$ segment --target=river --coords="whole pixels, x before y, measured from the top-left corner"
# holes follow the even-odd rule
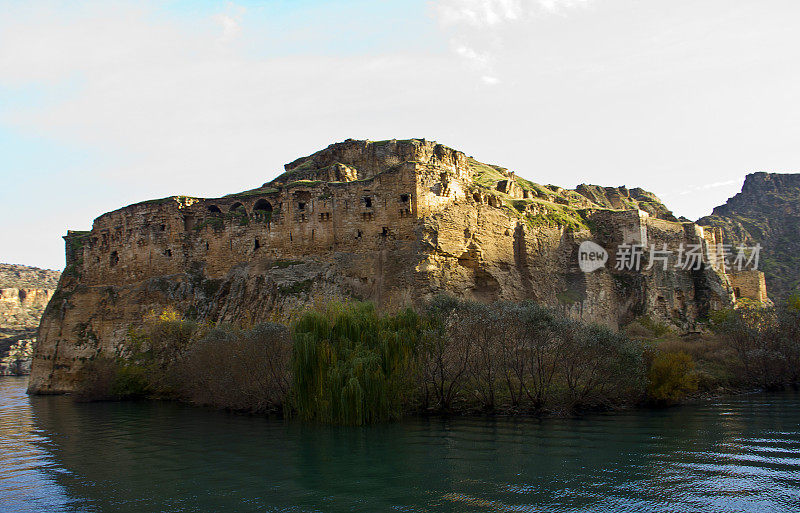
[[[0,379],[0,511],[174,512],[193,511],[405,511],[489,511],[800,511],[800,394],[794,392],[748,395],[657,411],[637,411],[572,419],[492,418],[414,418],[390,424],[358,428],[308,425],[263,417],[238,415],[164,402],[75,403],[67,397],[27,397],[25,378],[4,377]]]

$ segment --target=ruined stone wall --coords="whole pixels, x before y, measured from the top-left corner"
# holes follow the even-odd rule
[[[462,153],[429,141],[345,141],[287,165],[285,175],[257,189],[219,198],[204,199],[179,197],[141,203],[99,216],[89,232],[70,232],[65,238],[68,265],[40,326],[30,386],[32,392],[65,392],[75,388],[83,364],[101,355],[111,355],[126,342],[128,330],[152,311],[173,307],[186,316],[209,322],[265,322],[303,308],[315,301],[349,298],[371,301],[390,309],[444,293],[480,300],[532,300],[560,308],[568,315],[617,327],[645,314],[690,329],[711,310],[731,304],[732,292],[727,276],[707,267],[693,272],[674,268],[675,255],[666,269],[656,266],[636,271],[613,269],[616,248],[621,244],[677,248],[681,244],[704,244],[705,251],[716,241],[693,224],[665,220],[662,208],[651,208],[654,214],[630,206],[631,197],[619,195],[627,210],[609,210],[574,191],[515,182],[514,173],[478,163]],[[611,254],[607,267],[585,274],[578,267],[578,246],[585,240],[595,241]]]
[[[743,270],[741,271],[733,271],[729,273],[729,277],[731,286],[737,299],[747,299],[760,302],[768,302],[765,276],[763,272],[756,270]]]
[[[235,196],[203,200],[176,198],[138,204],[100,216],[89,233],[73,233],[67,236],[68,246],[77,245],[68,261],[83,277],[82,284],[93,285],[106,283],[130,284],[154,277],[182,273],[193,266],[212,279],[222,278],[237,263],[255,260],[284,260],[335,251],[354,252],[371,252],[379,249],[390,239],[409,240],[414,237],[413,227],[416,208],[416,178],[412,165],[363,181],[334,184],[299,184],[290,188],[248,196]]]

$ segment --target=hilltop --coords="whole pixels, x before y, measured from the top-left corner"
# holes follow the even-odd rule
[[[760,267],[764,272],[768,289],[773,297],[781,300],[800,291],[800,174],[784,174],[759,172],[747,175],[741,192],[732,197],[723,205],[714,208],[712,214],[697,221],[700,225],[718,227],[722,229],[725,240],[735,245],[742,244],[752,246],[758,243],[763,247]]]

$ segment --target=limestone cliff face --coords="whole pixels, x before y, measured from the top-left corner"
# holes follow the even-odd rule
[[[783,300],[791,294],[800,292],[800,174],[783,174],[759,172],[747,175],[741,192],[732,197],[723,205],[714,208],[712,215],[699,219],[698,224],[721,228],[726,241],[735,245],[740,244],[751,246],[757,243],[763,246],[760,268],[764,271],[767,288],[776,299]]]
[[[642,271],[613,270],[613,254],[618,244],[698,244],[708,249],[720,234],[688,223],[678,223],[654,195],[635,189],[583,186],[576,191],[532,183],[503,168],[481,163],[458,151],[426,140],[346,141],[286,165],[286,173],[256,189],[213,199],[175,197],[135,204],[98,217],[89,232],[71,232],[65,237],[68,266],[42,320],[29,389],[41,393],[67,392],[75,388],[78,371],[85,362],[125,344],[128,329],[150,311],[172,306],[188,316],[208,321],[263,321],[287,316],[313,301],[344,297],[371,300],[390,309],[444,292],[481,300],[534,300],[555,306],[574,316],[618,326],[640,315],[650,315],[689,328],[710,310],[731,304],[733,298],[728,276],[707,266],[695,271],[656,267]],[[611,251],[610,266],[585,275],[578,267],[578,245],[590,239]]]
[[[60,272],[18,265],[6,264],[0,264],[0,357],[5,356],[9,346],[18,340],[34,338],[42,315],[49,300],[55,290]]]

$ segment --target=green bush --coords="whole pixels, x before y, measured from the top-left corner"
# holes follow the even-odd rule
[[[87,363],[82,370],[79,380],[79,385],[76,391],[76,400],[83,401],[119,400],[145,397],[151,392],[150,377],[147,369],[141,366],[126,363],[116,358],[105,358],[101,357]]]
[[[698,379],[694,372],[695,365],[691,356],[684,352],[660,353],[655,356],[650,366],[648,374],[648,383],[647,390],[649,398],[657,403],[665,405],[675,404],[697,390],[698,384]]]
[[[151,390],[148,369],[142,366],[132,364],[118,363],[109,391],[111,396],[116,399],[133,398],[139,398],[147,396]]]

